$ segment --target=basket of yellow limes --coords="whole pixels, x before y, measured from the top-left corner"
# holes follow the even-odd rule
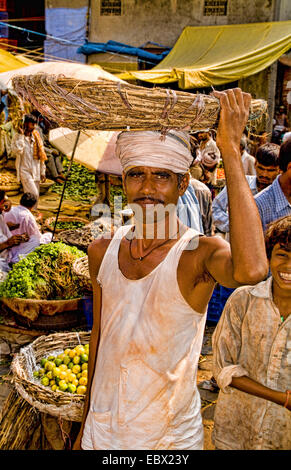
[[[32,406],[45,413],[71,421],[81,421],[85,396],[87,389],[87,383],[89,348],[90,332],[71,332],[69,333],[57,333],[40,337],[20,350],[13,360],[11,366],[15,387],[19,394]]]

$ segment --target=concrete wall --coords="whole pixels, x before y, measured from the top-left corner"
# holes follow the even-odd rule
[[[278,20],[281,21],[291,20],[291,1],[289,0],[280,0],[278,8]]]
[[[135,46],[139,46],[148,41],[156,42],[169,46],[173,46],[180,35],[184,27],[190,26],[249,23],[271,21],[273,17],[274,0],[228,0],[227,16],[203,16],[204,6],[204,0],[122,0],[123,15],[119,16],[100,16],[100,0],[91,1],[91,22],[89,40],[96,42],[106,42],[111,39]]]

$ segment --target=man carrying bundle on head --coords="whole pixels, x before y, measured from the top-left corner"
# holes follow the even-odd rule
[[[197,368],[204,330],[207,306],[216,281],[228,287],[237,287],[244,284],[255,284],[267,277],[268,269],[263,233],[257,209],[243,171],[239,146],[242,133],[247,121],[251,97],[239,89],[215,92],[221,103],[221,113],[217,135],[217,142],[223,158],[229,192],[231,246],[219,237],[207,237],[181,223],[176,212],[177,201],[187,188],[189,180],[188,170],[192,161],[188,136],[184,132],[170,131],[164,136],[157,132],[122,132],[117,143],[117,152],[123,168],[123,182],[128,202],[135,214],[134,225],[119,227],[112,240],[104,238],[94,241],[88,249],[90,274],[93,285],[94,305],[94,319],[90,342],[88,385],[81,428],[73,449],[203,449],[203,429],[200,411],[200,398],[196,383]],[[233,210],[239,205],[240,211]]]

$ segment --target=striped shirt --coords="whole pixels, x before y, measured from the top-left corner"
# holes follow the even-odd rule
[[[261,219],[264,232],[269,223],[287,215],[291,215],[291,205],[284,194],[281,188],[279,181],[280,175],[273,181],[273,183],[255,196],[255,201],[257,205]]]

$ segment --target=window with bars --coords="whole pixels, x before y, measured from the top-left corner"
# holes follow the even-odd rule
[[[122,12],[122,1],[120,0],[101,0],[100,3],[100,15],[103,16],[121,16]]]
[[[204,16],[226,16],[227,14],[227,0],[205,0],[204,5]]]

